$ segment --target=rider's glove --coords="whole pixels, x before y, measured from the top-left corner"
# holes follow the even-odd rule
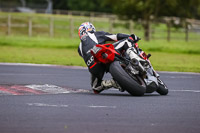
[[[133,40],[134,43],[138,42],[138,41],[142,39],[138,37],[134,34],[131,34],[131,36]]]

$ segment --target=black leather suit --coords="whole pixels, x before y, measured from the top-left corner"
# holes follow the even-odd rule
[[[89,71],[91,74],[91,84],[92,88],[95,88],[101,85],[102,80],[106,69],[105,65],[101,63],[96,64],[94,61],[94,59],[90,52],[91,49],[97,44],[106,44],[107,41],[119,41],[119,43],[116,43],[115,48],[120,51],[123,49],[125,50],[130,47],[131,47],[130,43],[125,43],[127,42],[121,43],[120,42],[120,41],[123,42],[123,40],[127,40],[128,37],[130,37],[130,35],[118,33],[119,34],[112,34],[102,31],[97,31],[97,32],[90,33],[92,32],[88,32],[83,36],[82,36],[80,44],[78,50],[79,55],[83,58],[87,66]]]

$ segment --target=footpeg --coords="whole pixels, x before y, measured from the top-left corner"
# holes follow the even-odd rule
[[[147,57],[148,60],[151,56],[151,54],[148,54]]]

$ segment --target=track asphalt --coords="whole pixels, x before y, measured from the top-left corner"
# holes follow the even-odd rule
[[[59,66],[49,65],[19,64],[0,63],[0,133],[75,133],[79,132],[84,133],[158,133],[199,133],[200,127],[200,74],[194,73],[159,72],[161,79],[169,86],[169,94],[166,96],[161,96],[156,93],[150,94],[140,97],[134,97],[125,92],[120,92],[114,89],[108,90],[99,95],[93,94],[90,90],[90,75],[86,68],[78,67]],[[110,74],[106,74],[104,78],[110,78]]]

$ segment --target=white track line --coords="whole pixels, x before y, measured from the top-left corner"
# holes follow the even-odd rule
[[[43,107],[68,107],[68,105],[59,105],[51,104],[37,103],[26,103],[30,106],[34,106]]]
[[[58,67],[62,68],[77,69],[87,69],[87,67],[77,66],[70,66],[58,65],[44,64],[39,64],[25,63],[0,63],[0,65],[7,65],[22,66],[37,66],[52,67]],[[158,73],[170,73],[174,74],[172,73],[177,74],[189,74],[200,75],[200,73],[186,72],[174,72],[162,71],[158,71]]]
[[[200,73],[190,72],[177,72],[163,71],[156,71],[159,73],[163,73],[176,74],[186,74],[199,75],[200,77]]]
[[[97,106],[91,105],[93,106],[89,106],[87,107],[94,108],[116,108],[116,106]]]
[[[77,66],[70,66],[58,65],[44,64],[39,64],[25,63],[0,63],[0,65],[4,65],[19,66],[31,66],[46,67],[55,67],[62,68],[77,69],[87,69],[87,67]]]
[[[79,107],[94,108],[109,108],[114,109],[117,107],[115,106],[105,106],[91,105],[87,106],[89,105],[66,105],[60,104],[56,105],[58,104],[53,104],[39,103],[28,103],[26,104],[30,106],[43,107],[58,107],[56,108],[65,107],[63,108],[72,107]]]
[[[170,90],[168,91],[179,92],[189,92],[200,93],[200,90]]]

